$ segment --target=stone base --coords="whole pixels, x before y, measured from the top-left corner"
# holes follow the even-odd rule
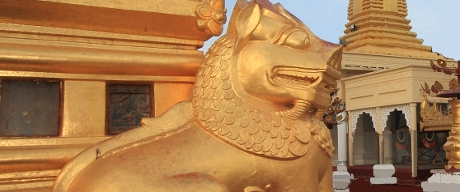
[[[333,174],[333,185],[335,190],[337,191],[348,190],[348,187],[352,179],[354,179],[354,177],[351,173],[351,176],[347,171],[347,170],[346,166],[337,166],[337,170],[339,171],[334,171]]]
[[[455,192],[460,191],[460,173],[456,172],[457,173],[447,173],[440,171],[435,171],[435,173],[425,182],[421,182],[421,186],[425,192]]]
[[[334,192],[350,192],[349,189],[334,189]]]
[[[348,189],[349,183],[350,185],[350,180],[344,180],[340,182],[341,181],[338,181],[334,180],[333,186],[335,190],[343,190]]]
[[[394,173],[395,175],[395,170],[396,172],[394,165],[390,164],[377,164],[373,166],[373,173],[374,177],[379,178],[391,178]]]
[[[373,184],[396,184],[397,182],[397,178],[391,176],[395,173],[395,169],[394,165],[390,164],[377,164],[373,166],[373,173],[374,177],[372,178],[370,178],[370,183]]]
[[[370,183],[373,184],[396,184],[397,182],[397,178],[395,177],[387,177],[389,178],[381,177],[373,177],[375,178],[370,178]]]

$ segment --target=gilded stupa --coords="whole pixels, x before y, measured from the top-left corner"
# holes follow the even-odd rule
[[[348,52],[383,55],[387,55],[407,57],[428,58],[434,58],[439,57],[438,54],[431,52],[431,46],[422,45],[423,40],[416,38],[417,34],[411,30],[410,20],[407,19],[408,12],[406,0],[350,0],[348,11],[348,18],[349,22],[345,25],[345,35],[340,38],[341,43],[346,45],[343,50]]]
[[[434,73],[429,64],[432,60],[442,59],[446,60],[446,66],[456,66],[456,61],[446,58],[442,55],[432,51],[431,46],[424,45],[422,39],[417,38],[417,34],[411,30],[410,20],[406,18],[408,14],[408,6],[406,0],[350,0],[348,8],[348,21],[345,26],[344,35],[339,38],[343,46],[342,69],[342,78],[337,82],[337,86],[340,90],[338,96],[343,99],[348,117],[347,122],[337,126],[337,130],[330,130],[333,140],[337,137],[337,165],[348,165],[351,174],[362,170],[357,166],[371,166],[379,164],[396,165],[394,169],[399,183],[403,178],[421,179],[423,172],[429,172],[421,166],[432,166],[432,160],[429,165],[425,163],[419,153],[422,149],[418,143],[426,134],[420,130],[418,113],[419,107],[423,101],[421,85],[425,83],[438,81],[446,86],[452,77],[441,73]],[[404,144],[407,151],[394,150],[399,143],[392,138],[401,127],[408,127],[407,138],[411,138],[409,144]],[[447,101],[436,100],[441,104]],[[363,179],[363,175],[354,175]],[[396,120],[396,117],[405,121]],[[363,119],[366,114],[367,120]],[[406,156],[403,160],[402,156]]]

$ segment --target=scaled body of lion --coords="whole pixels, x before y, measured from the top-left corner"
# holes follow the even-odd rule
[[[329,93],[335,79],[339,78],[341,49],[316,37],[304,25],[278,5],[273,6],[267,1],[258,0],[250,3],[240,3],[236,8],[229,27],[229,32],[218,40],[209,50],[198,72],[195,87],[191,101],[177,104],[159,118],[144,120],[145,126],[121,134],[87,149],[64,167],[54,186],[54,191],[230,191],[332,191],[332,157],[333,149],[329,132],[318,116],[322,116],[322,112],[329,102]]]

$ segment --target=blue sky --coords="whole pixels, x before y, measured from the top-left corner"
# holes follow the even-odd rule
[[[460,14],[458,11],[460,8],[460,0],[407,0],[408,8],[408,14],[407,19],[411,20],[412,32],[417,33],[417,38],[424,39],[424,45],[433,46],[433,51],[438,52],[449,58],[460,59]],[[339,37],[343,35],[344,25],[348,22],[347,15],[348,0],[301,0],[297,1],[291,0],[269,0],[273,3],[279,2],[288,10],[299,18],[317,35],[323,39],[331,42],[338,43]],[[236,0],[224,0],[228,11],[228,18],[229,18]],[[206,45],[201,49],[205,52],[216,38],[213,38],[204,44]]]

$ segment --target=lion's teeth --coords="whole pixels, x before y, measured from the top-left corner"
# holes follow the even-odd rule
[[[301,84],[307,86],[308,86],[315,82],[319,79],[319,76],[317,74],[309,73],[305,73],[293,71],[287,71],[275,69],[274,71],[273,69],[273,76],[277,76],[283,81],[286,83],[293,84]]]

